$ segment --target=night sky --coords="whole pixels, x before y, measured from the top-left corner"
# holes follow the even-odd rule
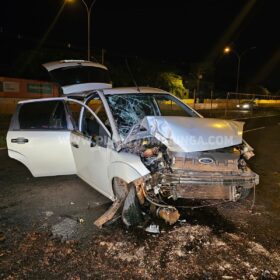
[[[277,4],[278,0],[192,0],[178,1],[136,0],[127,1],[121,0],[97,0],[92,10],[91,33],[91,43],[94,50],[105,49],[107,53],[136,56],[146,58],[155,58],[161,60],[179,61],[186,64],[204,61],[211,61],[218,72],[229,71],[229,75],[235,75],[237,60],[233,54],[226,56],[222,54],[222,50],[225,45],[229,44],[240,53],[249,48],[257,47],[243,55],[241,65],[241,74],[246,77],[247,82],[253,82],[263,84],[275,90],[279,90],[279,63],[280,59],[279,40],[279,22]],[[1,3],[0,31],[5,37],[28,41],[36,46],[43,37],[63,4],[63,0],[14,0]],[[57,21],[44,41],[43,46],[55,46],[76,48],[87,49],[87,17],[86,10],[81,0],[73,0],[73,3],[65,5]],[[91,4],[91,0],[86,1]]]

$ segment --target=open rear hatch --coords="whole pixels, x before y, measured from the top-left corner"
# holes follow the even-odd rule
[[[56,61],[43,64],[43,66],[49,73],[51,77],[61,87],[63,95],[67,95],[75,93],[80,93],[91,90],[101,89],[112,88],[111,80],[109,74],[108,70],[105,66],[101,64],[83,60],[63,60],[59,61]]]

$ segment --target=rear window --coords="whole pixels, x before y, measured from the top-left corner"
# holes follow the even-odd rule
[[[67,125],[64,104],[60,101],[50,101],[46,102],[41,102],[27,103],[22,105],[20,109],[18,120],[19,120],[20,129],[28,129],[51,130],[62,130],[67,129]]]
[[[111,80],[109,75],[108,70],[102,68],[89,66],[82,66],[78,67],[77,66],[73,67],[68,67],[56,69],[51,71],[51,74],[54,79],[58,82],[60,86],[65,86],[77,84],[90,83],[105,83],[110,84]]]

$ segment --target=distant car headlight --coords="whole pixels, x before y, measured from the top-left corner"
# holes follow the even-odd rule
[[[238,108],[241,106],[238,104],[235,106]]]
[[[251,106],[249,104],[245,104],[241,106],[243,107],[241,108],[247,109]]]

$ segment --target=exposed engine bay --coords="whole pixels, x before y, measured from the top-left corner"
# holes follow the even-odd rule
[[[153,137],[149,137],[129,142],[121,151],[125,152],[137,154],[150,172],[150,175],[145,178],[138,179],[134,183],[139,204],[150,212],[163,219],[169,224],[173,224],[179,219],[180,215],[174,203],[177,199],[196,200],[236,201],[245,197],[253,187],[259,183],[259,176],[250,169],[245,161],[254,156],[253,150],[244,140],[241,144],[216,150],[184,153],[180,152],[170,152],[168,148],[160,141]],[[125,219],[127,225],[133,224]]]

